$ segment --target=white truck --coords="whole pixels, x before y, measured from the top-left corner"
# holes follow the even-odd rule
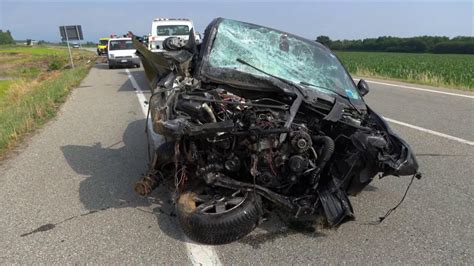
[[[113,38],[108,40],[107,52],[108,58],[108,65],[110,69],[121,66],[131,66],[140,67],[140,63],[141,63],[140,59],[136,54],[136,50],[133,45],[131,38],[125,37],[123,38]]]
[[[193,23],[191,20],[182,18],[175,19],[169,18],[157,18],[152,21],[151,35],[148,38],[148,49],[153,52],[163,52],[162,42],[169,37],[178,37],[184,40],[188,41],[190,31],[193,30],[197,43],[200,43],[201,39],[199,34],[195,31]]]

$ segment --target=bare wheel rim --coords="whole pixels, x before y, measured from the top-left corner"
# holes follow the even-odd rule
[[[204,214],[209,215],[220,214],[228,212],[236,208],[242,204],[245,200],[247,198],[248,192],[243,192],[239,190],[233,192],[226,195],[210,195],[202,194],[194,196],[194,200],[196,204],[196,211]]]

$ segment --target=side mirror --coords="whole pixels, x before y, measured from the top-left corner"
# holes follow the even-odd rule
[[[370,92],[369,87],[366,81],[362,79],[360,79],[357,85],[358,90],[361,96],[364,96]]]

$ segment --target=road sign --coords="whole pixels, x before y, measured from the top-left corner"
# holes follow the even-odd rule
[[[62,39],[62,41],[81,40],[83,40],[83,36],[82,29],[81,25],[74,25],[70,26],[60,26],[60,32]]]
[[[71,51],[69,43],[70,40],[83,40],[83,36],[82,29],[81,25],[74,25],[72,26],[60,26],[59,28],[62,39],[62,41],[66,41],[68,47],[70,60],[71,62],[71,67],[74,68],[74,65]]]

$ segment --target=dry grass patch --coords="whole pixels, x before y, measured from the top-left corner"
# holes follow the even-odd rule
[[[38,86],[39,82],[36,80],[29,81],[22,79],[24,80],[18,80],[11,84],[6,94],[5,101],[6,103],[10,104],[14,104],[19,102],[23,97],[25,95],[36,87]]]

